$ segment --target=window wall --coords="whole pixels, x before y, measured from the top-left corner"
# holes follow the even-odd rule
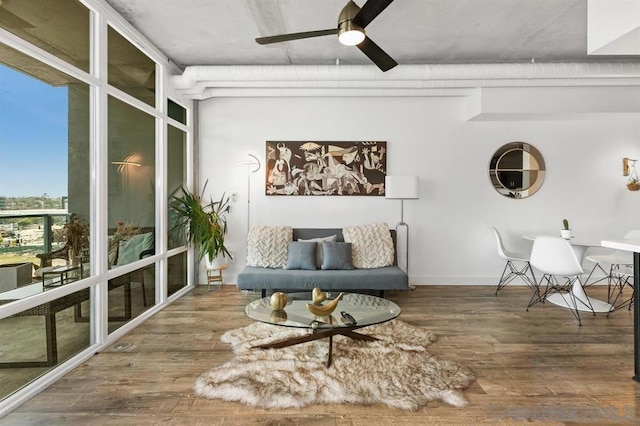
[[[168,60],[130,27],[121,27],[112,10],[99,0],[6,0],[0,3],[0,148],[0,290],[0,416],[52,381],[52,370],[69,370],[105,347],[167,303],[167,297],[179,297],[188,286],[187,265],[192,256],[179,236],[172,239],[169,201],[175,192],[189,183],[190,167],[186,160],[191,140],[191,102],[165,97],[170,92]],[[107,58],[102,68],[91,58]]]

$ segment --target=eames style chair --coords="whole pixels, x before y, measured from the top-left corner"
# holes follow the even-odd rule
[[[626,267],[630,267],[633,263],[632,253],[618,250],[613,250],[608,253],[589,255],[584,258],[595,263],[585,282],[585,287],[596,284],[605,280],[607,281],[608,289],[608,301],[610,301],[616,291],[616,286],[619,292],[624,286],[625,271],[623,271]],[[625,235],[624,239],[640,239],[640,230],[632,230]],[[593,273],[599,271],[604,275],[600,278],[590,283]],[[602,265],[609,265],[608,271]]]
[[[595,311],[589,299],[584,290],[580,277],[584,272],[579,261],[576,256],[575,252],[567,240],[561,237],[549,236],[537,236],[534,241],[530,260],[531,266],[543,274],[539,284],[546,283],[546,288],[542,294],[538,293],[538,297],[534,294],[529,304],[529,308],[539,302],[545,302],[552,293],[557,293],[560,297],[554,299],[553,303],[569,308],[581,326],[580,310],[591,311],[595,316]]]
[[[514,252],[506,249],[499,231],[494,226],[492,228],[496,241],[498,254],[502,259],[507,260],[495,293],[497,295],[499,291],[517,277],[518,277],[535,292],[538,288],[534,273],[529,262],[530,258],[528,254]]]

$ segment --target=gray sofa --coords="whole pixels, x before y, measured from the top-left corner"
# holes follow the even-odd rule
[[[315,286],[324,291],[348,291],[359,292],[376,291],[382,298],[385,290],[409,290],[408,275],[397,266],[397,256],[394,256],[394,266],[367,269],[333,270],[306,270],[276,269],[247,266],[237,275],[237,286],[239,290],[261,291],[264,298],[268,292],[279,291],[289,292],[302,291],[311,291]],[[340,228],[333,229],[329,228],[293,228],[293,240],[304,239],[310,239],[337,235],[337,241],[345,241]],[[395,243],[396,243],[395,230],[389,230]]]

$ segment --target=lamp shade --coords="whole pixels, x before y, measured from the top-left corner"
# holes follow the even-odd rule
[[[385,198],[390,199],[419,199],[418,182],[418,176],[385,176]]]

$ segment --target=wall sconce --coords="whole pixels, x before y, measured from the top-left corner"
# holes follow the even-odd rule
[[[627,188],[631,191],[636,191],[640,190],[640,180],[637,173],[635,165],[638,159],[632,159],[625,157],[623,160],[623,176],[627,176],[629,177],[626,184]]]
[[[119,172],[123,172],[126,167],[130,166],[141,167],[141,163],[139,162],[133,161],[133,156],[127,156],[126,158],[120,161],[111,161],[112,166],[113,165],[117,165],[118,166],[118,170]]]

